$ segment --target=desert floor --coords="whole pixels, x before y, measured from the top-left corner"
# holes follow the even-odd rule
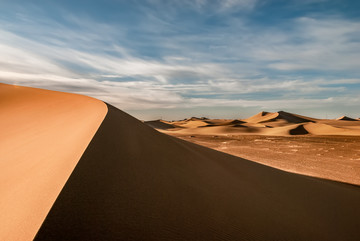
[[[166,133],[179,138],[220,151],[260,163],[287,171],[343,182],[360,185],[360,136],[275,136],[253,135],[186,135],[169,132]]]

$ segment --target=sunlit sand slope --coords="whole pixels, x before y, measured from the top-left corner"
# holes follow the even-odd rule
[[[109,106],[108,114],[71,175],[34,240],[358,240],[360,232],[358,219],[360,215],[360,191],[359,187],[292,174],[278,170],[174,138],[160,133],[116,108]]]
[[[8,241],[25,240],[32,240],[62,188],[105,116],[108,109],[103,102],[84,96],[10,85],[0,84],[0,221],[1,225],[0,232],[0,240]]]

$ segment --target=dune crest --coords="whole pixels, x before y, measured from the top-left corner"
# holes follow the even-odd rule
[[[153,128],[158,129],[170,129],[175,128],[178,126],[173,125],[170,123],[166,121],[160,120],[155,120],[153,121],[145,121],[144,123],[148,125]]]
[[[283,111],[275,112],[273,113],[263,111],[249,118],[245,119],[244,120],[244,121],[252,123],[261,123],[274,121],[279,120],[283,120],[289,123],[298,123],[309,122],[313,122],[312,118],[302,116],[287,112]]]
[[[107,113],[107,106],[102,102],[92,98],[78,95],[12,85],[0,84],[0,198],[0,220],[1,224],[0,235],[0,240],[32,240],[63,186]]]
[[[357,119],[354,119],[346,116],[342,116],[338,118],[335,120],[339,120],[352,121],[357,121]]]

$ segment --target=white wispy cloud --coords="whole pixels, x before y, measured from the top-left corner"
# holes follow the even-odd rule
[[[233,11],[237,11],[241,10],[245,11],[252,10],[255,6],[258,0],[186,0],[170,2],[165,0],[148,0],[151,4],[162,7],[166,6],[167,8],[175,6],[178,8],[181,7],[185,7],[189,6],[194,9],[200,11],[205,10],[209,10],[214,12]]]
[[[274,31],[273,36],[270,35],[266,36],[269,44],[262,44],[254,53],[262,60],[275,61],[268,64],[269,67],[280,70],[305,70],[309,69],[320,70],[355,70],[360,68],[360,47],[359,43],[360,35],[360,22],[356,22],[335,17],[333,18],[318,18],[303,17],[294,20],[294,26],[293,31],[284,35],[283,31]]]
[[[249,10],[253,9],[258,1],[256,0],[224,0],[219,3],[221,3],[221,7],[226,10],[230,9],[234,9],[235,8],[237,10],[241,9],[244,10]]]
[[[344,105],[349,106],[360,97],[357,93],[349,91],[347,85],[358,85],[360,81],[357,77],[360,69],[360,22],[336,16],[300,17],[276,26],[260,26],[256,24],[248,24],[241,18],[228,17],[223,25],[203,30],[200,35],[192,25],[179,26],[168,20],[172,18],[171,11],[177,11],[175,6],[170,12],[163,15],[155,15],[159,12],[148,12],[149,22],[139,24],[137,31],[141,33],[138,40],[133,36],[130,40],[128,29],[120,24],[100,23],[85,17],[79,17],[66,13],[66,24],[60,23],[47,17],[32,18],[25,15],[19,18],[18,23],[0,20],[0,81],[4,82],[89,95],[103,100],[126,110],[138,110],[156,108],[188,108],[209,106],[222,107],[228,106],[253,107],[269,109],[272,105],[281,108],[311,108],[318,106]],[[215,2],[214,15],[222,11],[254,11],[259,1],[251,0],[226,0]],[[210,5],[210,1],[204,0],[186,1],[177,4],[191,6],[201,12]],[[159,48],[158,56],[144,56],[136,47],[144,45],[148,49]],[[301,75],[302,70],[319,70],[325,77]],[[334,71],[338,73],[353,73],[348,77],[327,77],[326,73]],[[165,1],[151,0],[151,4],[160,5]]]

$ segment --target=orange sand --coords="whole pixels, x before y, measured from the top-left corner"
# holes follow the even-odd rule
[[[103,120],[107,112],[107,106],[102,102],[92,98],[78,95],[11,85],[0,84],[0,205],[0,240],[32,240],[66,181]]]

